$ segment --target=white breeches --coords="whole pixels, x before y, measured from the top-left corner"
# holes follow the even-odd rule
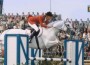
[[[39,30],[38,26],[36,24],[32,24],[28,23],[36,32]]]

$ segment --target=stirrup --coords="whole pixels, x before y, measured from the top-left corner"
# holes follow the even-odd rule
[[[30,38],[29,43],[32,43],[32,40]]]

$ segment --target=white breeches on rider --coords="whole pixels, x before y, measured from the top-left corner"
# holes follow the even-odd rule
[[[38,26],[36,24],[32,24],[28,23],[36,32],[39,30]]]

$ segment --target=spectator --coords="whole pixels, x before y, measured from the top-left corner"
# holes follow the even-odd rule
[[[20,14],[16,13],[16,17],[19,17],[19,15]]]
[[[90,42],[90,30],[88,30],[87,36],[88,34],[88,39]]]
[[[12,19],[14,16],[13,12],[11,15]]]
[[[89,18],[87,18],[87,21],[90,25],[90,21]]]
[[[35,14],[36,13],[32,12],[32,16],[35,16]]]
[[[87,59],[90,60],[90,52],[89,50]]]
[[[76,18],[74,22],[75,22],[75,24],[74,28],[77,29],[79,25],[79,22]]]
[[[62,20],[61,17],[60,13],[58,16],[57,14],[57,20]]]
[[[31,16],[30,12],[28,12],[27,17]]]
[[[12,27],[15,29],[20,29],[20,27],[19,23],[15,23],[17,24]]]
[[[11,17],[10,13],[8,13],[8,17]]]
[[[25,19],[25,15],[23,11],[22,14],[21,18],[24,17]]]
[[[56,18],[57,16],[55,11],[53,15],[52,21],[56,21]]]
[[[39,15],[38,11],[37,13],[37,17]]]
[[[25,17],[22,17],[21,21],[19,22],[20,26],[20,29],[24,28],[21,26],[23,26],[25,21]]]
[[[45,15],[43,11],[42,16],[44,16]]]
[[[83,34],[83,37],[86,42],[88,39],[87,34],[87,30],[86,28]]]

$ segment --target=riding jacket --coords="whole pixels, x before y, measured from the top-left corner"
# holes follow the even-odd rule
[[[32,16],[28,17],[28,22],[31,24],[36,24],[37,26],[37,24],[41,26],[42,27],[43,27],[47,28],[47,24],[50,22],[46,21],[43,20],[45,20],[45,16],[40,15],[38,16]]]

